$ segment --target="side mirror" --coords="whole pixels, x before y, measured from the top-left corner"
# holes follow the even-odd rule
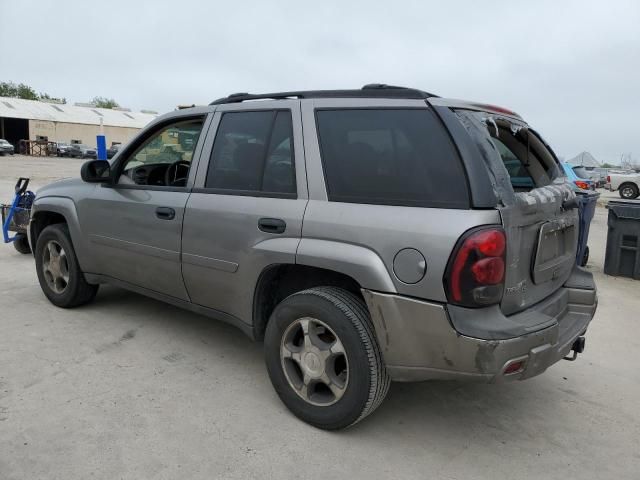
[[[81,168],[81,177],[83,181],[90,183],[107,183],[111,182],[110,171],[110,165],[108,161],[102,160],[91,160],[84,163]]]

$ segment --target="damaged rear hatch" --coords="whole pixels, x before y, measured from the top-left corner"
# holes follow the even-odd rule
[[[514,114],[459,108],[455,112],[479,148],[490,174],[507,239],[505,286],[501,309],[506,316],[521,311],[545,299],[561,288],[569,277],[574,266],[578,237],[578,211],[575,207],[575,195],[562,172],[556,157],[540,135]]]

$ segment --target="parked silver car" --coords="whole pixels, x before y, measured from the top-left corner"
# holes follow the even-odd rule
[[[516,113],[494,106],[444,99],[420,90],[370,84],[359,90],[288,92],[260,95],[234,94],[205,106],[174,111],[155,120],[117,155],[114,163],[92,160],[82,166],[81,179],[63,180],[39,190],[33,207],[29,234],[43,293],[58,307],[74,307],[93,300],[101,283],[117,285],[235,325],[255,340],[263,340],[268,372],[277,393],[293,414],[320,428],[340,430],[368,416],[383,401],[391,381],[454,379],[499,382],[531,378],[566,356],[583,351],[584,335],[598,305],[592,274],[575,265],[578,230],[578,205],[551,149]]]
[[[56,156],[61,157],[65,157],[72,156],[71,153],[75,150],[73,146],[70,144],[62,142],[57,142],[55,145],[55,152]]]
[[[0,156],[8,154],[12,155],[16,152],[15,151],[14,145],[13,145],[6,140],[4,139],[0,139]]]
[[[84,144],[72,144],[68,145],[64,151],[64,156],[74,157],[79,158],[96,158],[97,154],[96,149],[88,146]]]

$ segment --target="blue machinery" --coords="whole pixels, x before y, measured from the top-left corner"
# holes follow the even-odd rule
[[[36,195],[31,191],[27,190],[30,179],[21,177],[17,182],[15,186],[15,195],[11,204],[7,205],[1,205],[2,217],[2,229],[3,239],[6,244],[20,239],[26,236],[29,223],[31,206]],[[9,232],[14,232],[13,236]]]

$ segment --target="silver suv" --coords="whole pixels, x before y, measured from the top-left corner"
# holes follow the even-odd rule
[[[254,339],[264,341],[267,370],[275,389],[286,406],[304,421],[324,429],[339,429],[352,425],[371,413],[383,401],[391,381],[454,379],[499,382],[533,377],[560,359],[583,351],[585,331],[596,310],[597,298],[592,275],[575,265],[579,224],[576,198],[548,144],[514,112],[495,106],[444,99],[420,90],[375,84],[356,90],[286,92],[260,95],[234,94],[203,107],[186,108],[157,118],[110,161],[88,161],[82,168],[81,179],[62,180],[39,190],[33,207],[29,234],[42,290],[54,305],[71,308],[93,300],[101,283],[114,284],[232,324]]]

